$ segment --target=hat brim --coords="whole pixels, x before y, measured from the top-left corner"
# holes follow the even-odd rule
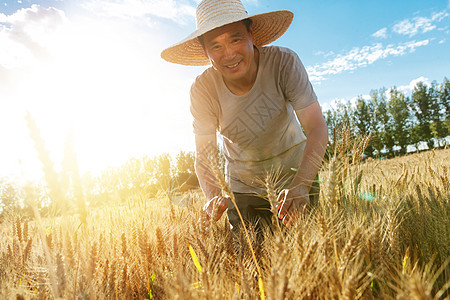
[[[199,66],[209,65],[210,61],[198,39],[198,37],[214,29],[236,22],[246,19],[247,18],[240,18],[224,24],[220,24],[214,28],[198,29],[180,42],[162,51],[161,56],[166,61],[182,65]],[[249,16],[248,18],[252,19],[252,32],[254,40],[254,44],[257,46],[263,46],[272,43],[284,34],[292,22],[293,18],[293,13],[286,10],[282,10]]]

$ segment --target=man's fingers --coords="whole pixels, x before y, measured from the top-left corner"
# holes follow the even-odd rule
[[[213,222],[214,221],[218,221],[221,217],[226,209],[227,209],[228,205],[227,199],[222,197],[214,197],[205,204],[203,208],[204,213],[205,217],[205,223],[207,227],[211,223],[211,219],[214,218]]]
[[[297,208],[292,210],[291,210],[287,215],[285,219],[287,220],[283,220],[283,224],[284,224],[288,227],[289,227],[293,224],[294,224],[296,220],[299,216],[299,209]]]
[[[295,204],[292,204],[290,207],[289,211],[288,211],[283,219],[282,223],[288,227],[290,227],[298,217],[299,209]]]
[[[287,198],[288,190],[285,189],[279,194],[277,199],[278,205],[278,217],[279,219],[283,219],[289,208],[290,202],[287,202]]]
[[[202,210],[203,210],[204,214],[204,224],[207,228],[210,225],[213,212],[213,206],[211,201],[208,201],[204,206]]]
[[[279,218],[282,219],[282,223],[288,227],[295,223],[296,221],[300,216],[300,215],[304,214],[310,203],[301,201],[300,202],[298,198],[296,199],[290,200],[290,203],[291,202],[287,211],[282,216],[280,210]],[[289,200],[286,200],[285,203],[288,202]]]
[[[289,226],[292,221],[293,217],[296,215],[297,211],[295,202],[292,200],[290,200],[290,204],[289,208],[284,215],[282,219],[282,223],[287,226]]]
[[[226,198],[221,198],[223,197],[216,199],[216,216],[215,221],[218,221],[221,217],[223,213],[224,213],[228,206],[228,203]]]
[[[225,198],[220,198],[217,202],[218,207],[219,211],[223,211],[227,209],[228,205],[227,199]]]
[[[227,208],[225,208],[222,206],[218,206],[217,209],[217,211],[215,215],[215,220],[213,221],[217,221],[219,220],[226,209]]]
[[[287,200],[285,199],[282,203],[279,209],[279,212],[278,217],[281,219],[283,219],[287,214],[290,209],[290,208],[292,204],[292,200]]]
[[[204,205],[203,210],[205,212],[205,216],[207,220],[208,219],[211,218],[212,212],[212,210],[210,206],[210,205],[209,201],[208,203]]]

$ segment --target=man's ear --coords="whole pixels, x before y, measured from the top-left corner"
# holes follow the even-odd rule
[[[253,33],[253,29],[252,31],[253,24],[251,24],[248,30],[249,35],[251,36],[252,42],[254,45],[255,43],[255,39]]]
[[[203,49],[204,50],[205,50],[204,39],[203,35],[201,35],[197,37],[197,41],[199,42]]]
[[[203,49],[204,54],[209,60],[209,56],[208,56],[206,48],[204,42],[203,36],[201,36],[197,37],[197,38]],[[210,59],[211,65],[212,63]],[[213,67],[215,70],[214,66]]]

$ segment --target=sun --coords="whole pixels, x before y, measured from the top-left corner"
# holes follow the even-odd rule
[[[192,150],[193,138],[189,108],[189,89],[193,76],[186,77],[185,71],[181,76],[175,75],[174,68],[160,58],[159,54],[161,46],[155,44],[151,33],[115,22],[82,18],[83,19],[68,21],[55,31],[42,33],[41,41],[45,41],[45,48],[49,55],[45,59],[35,60],[26,67],[26,72],[20,72],[20,82],[16,82],[16,87],[9,97],[22,117],[14,122],[22,130],[16,132],[22,137],[21,145],[17,144],[18,148],[30,148],[29,138],[25,133],[23,116],[28,112],[33,116],[57,169],[62,161],[64,144],[70,131],[74,133],[74,145],[81,171],[98,173],[110,166],[118,166],[133,157],[183,150]],[[26,163],[37,159],[31,148],[22,167],[27,172],[38,173],[36,166]]]

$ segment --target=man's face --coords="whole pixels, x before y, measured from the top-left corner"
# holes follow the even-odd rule
[[[241,80],[251,80],[256,75],[256,71],[254,57],[253,38],[251,33],[242,22],[237,22],[217,28],[203,35],[203,39],[205,50],[207,55],[211,61],[214,68],[220,72],[226,82],[238,82]]]

